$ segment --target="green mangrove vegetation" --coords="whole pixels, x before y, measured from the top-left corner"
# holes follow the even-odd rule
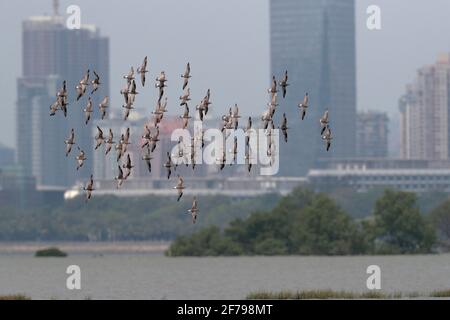
[[[385,190],[376,201],[371,214],[361,219],[354,218],[345,211],[328,195],[299,188],[280,200],[273,209],[265,211],[258,210],[245,219],[237,218],[223,229],[213,226],[204,228],[192,234],[178,237],[166,252],[167,256],[207,256],[230,255],[347,255],[370,254],[408,254],[431,253],[436,244],[436,223],[422,214],[418,204],[417,197],[414,193],[400,192]],[[440,216],[436,212],[431,216]]]
[[[402,292],[388,293],[377,291],[369,291],[358,293],[359,292],[337,291],[328,289],[324,290],[315,290],[293,291],[283,291],[277,292],[265,291],[253,292],[247,295],[246,300],[262,300],[266,299],[273,300],[296,300],[319,299],[391,299],[414,298],[446,298],[450,297],[450,290],[434,291],[430,293],[421,293],[417,292],[403,293]]]

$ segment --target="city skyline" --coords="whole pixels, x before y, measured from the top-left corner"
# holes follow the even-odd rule
[[[304,176],[316,163],[319,158],[333,158],[355,157],[356,119],[356,76],[354,0],[329,1],[291,0],[271,0],[271,64],[272,72],[279,80],[284,71],[288,70],[289,80],[288,92],[285,99],[278,95],[279,109],[286,113],[290,127],[290,135],[301,148],[293,148],[287,145],[280,145],[280,176]],[[324,151],[319,120],[327,109],[329,112],[330,126],[334,137],[332,149]],[[299,97],[307,93],[309,97],[309,104],[304,121],[297,122]]]
[[[17,81],[17,163],[24,171],[24,175],[36,177],[38,185],[57,187],[67,187],[74,184],[78,179],[88,177],[92,168],[91,163],[87,163],[80,172],[73,172],[74,161],[69,161],[64,154],[64,140],[68,135],[71,129],[75,129],[77,147],[84,151],[88,159],[93,157],[92,139],[91,134],[92,122],[84,124],[84,116],[81,111],[86,105],[89,98],[85,97],[76,102],[75,95],[68,95],[67,118],[58,113],[53,117],[49,116],[49,106],[54,103],[56,89],[62,87],[63,81],[67,81],[67,88],[74,88],[86,70],[96,71],[100,76],[101,85],[94,95],[89,96],[95,108],[105,96],[109,96],[109,38],[103,37],[99,31],[94,25],[84,26],[79,30],[70,30],[65,27],[64,18],[55,12],[53,16],[36,16],[30,17],[23,22],[22,29],[23,50],[22,55],[23,66],[22,75]],[[72,155],[78,152],[74,146]],[[95,112],[92,119],[99,118]]]
[[[123,23],[112,23],[107,15],[99,14],[101,6],[82,1],[78,1],[82,11],[82,23],[94,23],[99,26],[103,34],[111,37],[111,82],[112,104],[117,105],[119,101],[118,94],[120,77],[129,67],[119,61],[140,61],[143,54],[149,54],[151,71],[155,73],[169,64],[175,69],[167,69],[170,76],[175,79],[183,68],[188,56],[192,57],[191,62],[199,74],[205,75],[194,89],[196,98],[204,94],[205,87],[210,83],[215,100],[215,116],[219,116],[234,102],[240,103],[243,114],[259,114],[266,101],[264,91],[270,81],[269,52],[268,2],[249,2],[237,5],[237,10],[230,11],[234,4],[222,4],[211,6],[202,1],[195,2],[191,7],[181,4],[174,15],[168,16],[164,14],[164,6],[173,6],[173,3],[139,4],[143,13],[135,13],[140,17],[151,8],[152,12],[151,18],[139,20],[131,19],[130,30],[147,25],[151,33],[151,39],[141,44],[123,37],[127,31],[120,27]],[[428,5],[399,1],[393,6],[386,1],[378,1],[382,11],[382,31],[368,31],[365,26],[367,15],[365,10],[370,3],[366,1],[357,1],[356,8],[358,109],[373,109],[386,111],[397,116],[397,99],[401,94],[405,85],[414,74],[418,66],[429,63],[438,52],[450,51],[448,41],[442,41],[440,33],[435,32],[433,37],[419,36],[437,29],[444,30],[450,26],[436,21],[430,21],[426,25],[420,25],[414,17],[431,11],[439,15],[450,5],[440,0]],[[1,127],[1,141],[8,146],[13,146],[14,137],[12,137],[14,117],[15,93],[15,83],[10,83],[8,79],[17,77],[20,73],[18,66],[20,59],[14,58],[6,67],[1,82],[6,94],[3,110],[5,114],[4,123]],[[10,4],[1,11],[10,13],[2,21],[4,29],[9,24],[18,24],[28,16],[52,12],[51,1],[45,0],[24,5],[21,1]],[[218,16],[210,26],[210,31],[203,30],[202,26],[191,26],[186,19],[178,19],[179,15],[186,11],[194,16],[199,9],[206,10],[207,22],[219,11],[223,11],[223,16]],[[16,53],[21,49],[16,27],[10,33],[2,33],[2,40]],[[238,70],[248,70],[249,85],[243,88],[231,80]],[[208,55],[194,48],[205,39],[213,41],[217,48],[211,47]],[[167,37],[153,32],[155,25],[162,20],[168,19]],[[256,16],[251,25],[246,22],[245,13],[251,8]],[[396,68],[396,73],[387,75],[386,70],[392,70],[394,56],[399,59]],[[211,39],[213,30],[220,30],[220,43]],[[413,34],[421,38],[421,46],[412,51],[415,42]],[[405,6],[413,8],[408,13],[408,19],[401,20]],[[393,49],[389,58],[381,48],[385,48],[388,43]],[[110,1],[111,12],[117,12],[118,2]],[[176,27],[181,24],[186,25],[188,37]],[[151,108],[152,98],[145,98],[145,108]],[[221,51],[221,64],[212,58]],[[68,3],[62,0],[60,10],[64,11]],[[399,43],[392,38],[403,37],[406,41]],[[220,80],[215,75],[216,71],[225,75]],[[234,25],[226,25],[232,16]],[[173,92],[170,97],[177,97],[178,92]],[[407,56],[408,59],[399,60],[400,56]],[[128,52],[123,44],[132,48]],[[183,47],[181,54],[177,47]],[[224,25],[228,31],[223,33]],[[151,49],[152,42],[157,44]]]

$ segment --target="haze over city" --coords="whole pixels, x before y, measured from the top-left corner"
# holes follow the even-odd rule
[[[270,80],[269,0],[229,1],[212,1],[200,0],[187,2],[183,1],[144,1],[132,0],[126,3],[129,10],[124,14],[124,5],[122,1],[113,0],[106,3],[89,1],[61,1],[60,12],[64,13],[67,6],[74,4],[79,5],[82,11],[82,24],[96,24],[101,30],[102,34],[110,38],[111,62],[111,96],[113,108],[118,108],[121,76],[129,68],[128,61],[139,61],[143,55],[149,55],[149,65],[152,73],[165,69],[169,77],[176,78],[188,59],[195,67],[195,74],[200,75],[192,85],[192,90],[200,96],[205,86],[214,89],[214,115],[218,116],[236,102],[240,103],[242,115],[258,114],[267,101],[263,92]],[[387,111],[394,121],[398,116],[398,100],[403,93],[406,84],[412,81],[418,67],[435,62],[438,53],[450,51],[450,43],[447,38],[450,27],[447,13],[450,9],[450,2],[443,0],[423,1],[419,0],[373,1],[357,1],[355,10],[357,61],[357,108],[363,110],[369,109]],[[0,39],[5,49],[0,53],[2,71],[0,77],[3,98],[1,108],[0,142],[12,148],[15,143],[15,129],[16,79],[21,75],[21,23],[25,18],[35,15],[52,14],[52,3],[48,0],[28,1],[0,1]],[[366,8],[373,3],[381,7],[382,30],[370,31],[366,28]],[[149,96],[144,96],[141,107],[148,108],[153,107],[153,102]],[[169,93],[176,88],[168,87]]]
[[[72,1],[68,0],[0,1],[1,118],[0,128],[0,301],[39,299],[186,299],[161,311],[176,316],[220,314],[206,301],[198,308],[196,300],[248,299],[250,303],[228,305],[229,315],[267,316],[277,300],[324,299],[441,299],[450,297],[450,35],[449,0],[258,0]]]

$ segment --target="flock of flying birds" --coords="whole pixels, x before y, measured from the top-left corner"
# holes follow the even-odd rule
[[[115,178],[118,189],[130,175],[134,167],[127,149],[130,144],[130,129],[126,128],[126,133],[122,133],[119,141],[114,141],[114,134],[109,128],[109,134],[106,138],[101,128],[97,125],[97,133],[95,137],[95,151],[104,145],[104,153],[108,156],[114,144],[117,153],[116,160],[118,164],[118,174]],[[152,154],[156,148],[159,141],[159,126],[167,109],[167,99],[164,95],[167,79],[163,70],[156,79],[155,87],[159,92],[156,106],[153,112],[153,126],[155,131],[153,134],[149,125],[145,125],[141,146],[144,151],[141,159],[146,162],[148,170],[151,173],[151,166]],[[273,129],[275,128],[273,118],[277,105],[278,88],[281,89],[282,97],[285,98],[289,84],[287,70],[280,82],[273,76],[271,85],[268,91],[270,98],[268,109],[262,115],[261,119],[268,138],[267,156],[274,157]],[[90,69],[85,74],[76,87],[77,102],[90,91],[86,106],[83,110],[86,125],[88,124],[94,111],[92,97],[101,85],[99,75],[93,70],[94,79],[90,81]],[[135,99],[138,94],[135,76],[135,71],[132,66],[129,73],[123,77],[127,82],[120,92],[124,99],[123,109],[125,122],[128,118],[130,113],[134,108]],[[191,118],[188,103],[191,99],[190,94],[189,81],[191,77],[190,63],[187,63],[185,71],[181,76],[183,83],[182,87],[183,93],[179,98],[181,107],[185,107],[181,117],[183,129],[187,128]],[[67,116],[68,97],[67,82],[63,81],[62,87],[57,91],[56,100],[50,107],[50,116],[54,116],[60,109],[66,118]],[[78,153],[75,158],[77,163],[76,169],[79,170],[87,159],[85,153],[75,141],[75,132],[72,127],[69,137],[65,141],[67,158],[71,152],[74,145],[78,148]],[[237,104],[232,108],[230,108],[228,114],[223,115],[221,131],[238,128],[240,116],[239,108]],[[179,163],[172,160],[172,156],[186,159],[186,155],[180,138],[178,142],[178,153],[173,155],[167,152],[167,160],[163,165],[167,172],[167,179],[171,177],[172,167],[175,171]],[[322,139],[326,142],[326,150],[328,151],[331,145],[332,136],[329,121],[328,109],[320,119]],[[252,118],[249,116],[247,125],[244,130],[246,134],[245,143],[245,162],[249,173],[252,166],[251,158],[250,137],[248,131],[252,129]],[[202,121],[209,111],[211,92],[209,88],[206,94],[196,107],[200,121]],[[140,84],[145,88],[148,60],[146,56],[143,62],[136,72],[140,77]],[[187,212],[192,218],[192,223],[196,222],[199,211],[196,197],[194,195],[192,206]],[[309,98],[307,92],[299,106],[302,120],[304,120],[309,106]],[[106,117],[106,113],[109,106],[109,98],[107,95],[98,106],[102,121]],[[93,175],[91,174],[88,183],[81,188],[85,191],[87,202],[91,197],[94,187]],[[178,192],[177,202],[182,198],[185,187],[183,178],[178,174],[178,181],[174,188]],[[288,139],[287,115],[283,113],[280,129],[286,143]],[[193,136],[190,145],[191,150],[189,154],[193,170],[195,170],[195,142]],[[233,156],[233,162],[236,162],[237,152],[237,138],[235,136],[233,146],[229,151]],[[226,153],[224,149],[222,157],[216,159],[221,171],[226,163]],[[199,137],[195,138],[204,148],[203,129]],[[121,164],[121,160],[126,155],[126,160]]]

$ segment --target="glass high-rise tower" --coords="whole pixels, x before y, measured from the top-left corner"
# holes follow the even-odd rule
[[[355,156],[356,119],[355,24],[354,0],[270,0],[271,71],[280,80],[284,72],[288,69],[290,85],[285,100],[279,96],[278,116],[284,112],[288,115],[289,137],[289,144],[282,143],[280,149],[280,175],[305,175],[318,159],[327,157],[340,158],[347,158]],[[319,119],[327,108],[329,110],[331,127],[334,138],[330,151],[326,152],[320,133]],[[309,106],[305,120],[301,122],[298,105],[307,91],[309,95]]]
[[[92,173],[93,146],[92,121],[85,126],[83,110],[90,92],[89,87],[85,96],[76,103],[75,87],[88,69],[92,70],[90,80],[93,80],[93,69],[101,76],[101,87],[92,97],[94,104],[93,120],[99,117],[97,106],[103,98],[109,94],[109,39],[101,36],[99,31],[95,26],[85,25],[78,30],[70,30],[66,28],[64,19],[56,13],[52,16],[31,17],[23,22],[22,45],[22,77],[18,78],[17,123],[17,158],[26,175],[36,177],[37,184],[44,186],[67,187],[73,185],[77,180],[84,179]],[[56,92],[62,85],[63,80],[67,80],[67,88],[69,96],[68,115],[65,119],[60,111],[53,117],[49,117],[49,107],[56,99]],[[75,140],[86,153],[88,159],[81,170],[77,173],[75,157],[78,151],[75,146],[70,156],[66,159],[64,141],[69,134],[71,128],[75,128]]]

